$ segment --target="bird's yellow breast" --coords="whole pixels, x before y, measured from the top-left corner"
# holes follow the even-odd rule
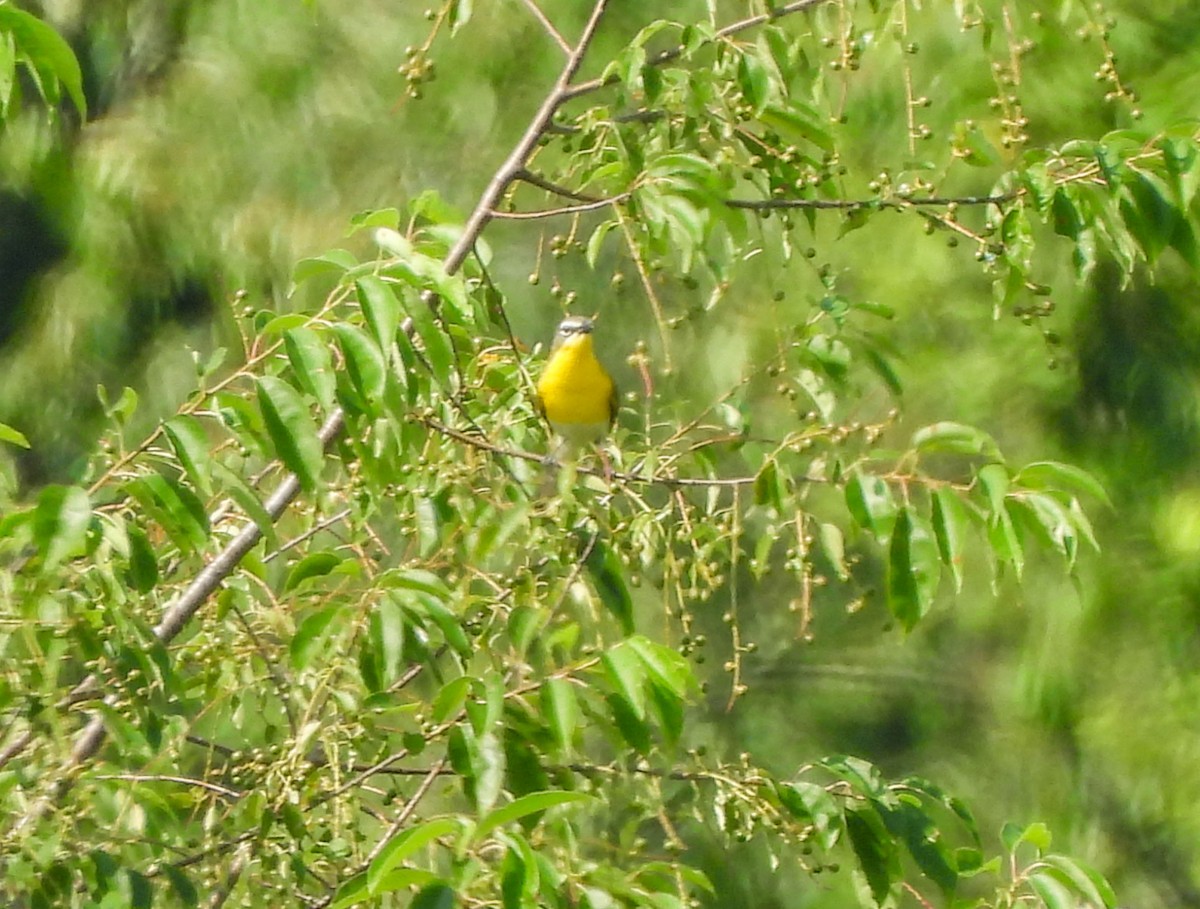
[[[614,387],[613,382],[594,355],[591,337],[584,336],[565,343],[553,352],[538,383],[537,388],[547,420],[555,427],[576,424],[600,426],[601,432],[612,422],[611,401]]]

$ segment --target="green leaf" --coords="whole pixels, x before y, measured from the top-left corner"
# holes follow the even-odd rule
[[[624,568],[618,555],[599,535],[591,536],[580,534],[576,537],[583,553],[584,565],[603,606],[619,621],[623,634],[632,634],[634,630],[633,603],[624,575]]]
[[[0,422],[0,442],[4,442],[18,446],[26,449],[30,449],[30,444],[27,439],[21,432],[6,424]]]
[[[773,458],[767,458],[755,477],[753,489],[755,505],[765,505],[777,510],[782,510],[787,496],[787,486],[786,481],[779,469],[777,461]]]
[[[202,502],[188,489],[158,474],[148,474],[131,480],[126,486],[126,490],[171,538],[181,551],[188,552],[202,548],[207,543],[209,528],[208,517]]]
[[[739,87],[746,102],[752,107],[755,114],[759,113],[766,107],[771,95],[771,86],[769,72],[762,62],[753,54],[743,53],[739,59],[737,77]]]
[[[594,800],[594,797],[585,793],[565,791],[545,791],[525,795],[508,804],[496,809],[481,819],[473,835],[474,840],[478,841],[495,829],[532,814],[542,812],[557,806]]]
[[[897,506],[887,483],[880,477],[855,472],[848,481],[845,490],[846,503],[851,515],[860,526],[870,531],[881,541],[886,541],[892,531],[897,516]]]
[[[636,718],[640,721],[645,720],[645,698],[644,685],[646,677],[646,665],[637,652],[626,642],[622,642],[604,653],[601,658],[602,664],[615,691],[629,706]]]
[[[86,491],[80,488],[57,485],[51,485],[44,488],[39,495],[33,518],[33,529],[34,541],[42,556],[43,563],[46,568],[54,567],[63,561],[83,554],[86,550],[86,534],[92,515],[90,500]]]
[[[881,906],[890,894],[895,858],[895,848],[875,811],[846,811],[845,820],[847,833],[874,900]]]
[[[338,323],[333,326],[333,331],[337,335],[351,382],[361,399],[358,405],[359,409],[371,414],[377,413],[385,392],[386,380],[386,366],[379,348],[359,329],[345,323]]]
[[[358,261],[354,254],[342,249],[333,249],[317,257],[301,259],[293,268],[292,279],[293,287],[317,275],[334,273],[339,276],[359,265]]]
[[[902,798],[893,805],[885,805],[876,801],[875,806],[889,831],[899,836],[922,873],[931,880],[948,896],[952,895],[958,883],[958,875],[954,860],[935,825],[922,806]]]
[[[633,635],[620,646],[632,649],[642,661],[648,672],[651,679],[664,687],[679,698],[684,698],[689,688],[694,686],[695,682],[689,663],[677,650],[652,641],[641,635]]]
[[[461,656],[469,657],[473,650],[470,640],[463,630],[461,618],[449,609],[444,602],[436,597],[427,595],[412,598],[411,603],[422,614],[431,618],[441,631],[446,643]]]
[[[1007,470],[1002,464],[989,464],[984,466],[978,471],[977,480],[987,503],[993,513],[997,513],[1003,510],[1004,500],[1010,487],[1010,478]]]
[[[129,576],[134,589],[141,593],[147,593],[157,584],[159,575],[157,556],[146,534],[139,527],[128,527],[127,532],[130,545],[129,566]]]
[[[341,884],[335,893],[329,909],[346,909],[371,897],[367,887],[367,876],[365,872],[353,876]]]
[[[389,841],[370,864],[367,871],[367,893],[373,896],[380,892],[380,884],[389,873],[409,857],[439,838],[460,832],[463,824],[456,818],[444,817],[430,820],[400,832]]]
[[[1066,558],[1069,565],[1073,566],[1077,555],[1079,542],[1074,521],[1066,506],[1048,494],[1031,492],[1014,494],[1008,501],[1008,508],[1011,514],[1024,519],[1024,526],[1038,536],[1043,543],[1050,546]]]
[[[455,891],[448,885],[441,883],[437,883],[427,886],[419,891],[410,904],[408,909],[453,909],[456,901]]]
[[[181,414],[164,423],[163,428],[182,467],[197,489],[206,495],[211,495],[212,491],[209,462],[209,451],[210,445],[208,436],[199,420],[190,415]]]
[[[454,361],[454,351],[449,337],[436,318],[433,309],[418,296],[410,293],[401,296],[401,300],[408,315],[412,318],[416,333],[423,343],[425,356],[435,381],[444,388],[450,388]]]
[[[1029,464],[1022,468],[1013,478],[1013,484],[1032,489],[1065,490],[1074,493],[1092,496],[1111,508],[1113,504],[1102,484],[1093,476],[1081,468],[1068,464],[1050,461],[1043,461]]]
[[[1097,872],[1066,856],[1058,855],[1047,855],[1041,859],[1050,869],[1048,873],[1071,887],[1082,897],[1083,901],[1094,907],[1102,906],[1111,909],[1116,903],[1115,893],[1107,881]]]
[[[580,713],[579,706],[572,683],[562,678],[549,678],[543,683],[540,693],[540,702],[543,714],[559,748],[565,752],[570,752]]]
[[[890,542],[886,586],[888,608],[908,631],[928,612],[936,593],[940,572],[939,554],[932,534],[923,521],[911,509],[905,508],[900,511]]]
[[[587,243],[585,257],[589,266],[594,269],[605,239],[611,231],[619,226],[618,221],[608,220],[600,223],[593,231]]]
[[[57,105],[60,96],[59,85],[63,86],[82,117],[86,118],[87,110],[79,64],[68,43],[51,27],[39,19],[8,4],[0,5],[0,34],[12,35],[19,56],[29,63],[36,85],[48,105]]]
[[[948,487],[937,487],[931,494],[931,524],[939,555],[943,563],[949,568],[954,579],[956,592],[961,592],[963,584],[963,564],[965,540],[968,518],[966,507],[956,493]]]
[[[439,876],[430,871],[423,868],[398,868],[385,876],[378,882],[375,894],[380,895],[415,886],[422,887],[438,882]]]
[[[289,645],[289,655],[292,667],[298,670],[306,669],[316,652],[324,643],[331,625],[344,609],[341,605],[329,605],[319,609],[305,618],[300,624]]]
[[[284,593],[293,590],[306,580],[327,575],[344,560],[333,552],[319,551],[307,555],[292,567],[284,584]]]
[[[1048,909],[1079,909],[1079,903],[1071,893],[1069,889],[1053,876],[1044,872],[1035,872],[1029,876],[1029,883],[1043,905]]]
[[[989,518],[988,533],[988,541],[991,546],[994,556],[999,562],[1012,565],[1014,572],[1018,578],[1022,577],[1024,565],[1024,553],[1021,541],[1016,531],[1010,514],[1007,508],[1003,508]]]
[[[164,874],[170,882],[171,888],[182,905],[186,907],[196,907],[199,903],[199,895],[197,889],[182,871],[169,863],[165,863],[161,867]]]
[[[403,666],[405,621],[401,606],[389,597],[382,596],[377,598],[370,612],[368,624],[368,639],[374,651],[377,666],[381,676],[380,680],[383,687],[389,686],[400,676]]]
[[[818,540],[825,555],[833,567],[838,578],[843,581],[849,580],[850,572],[845,555],[845,544],[843,532],[837,525],[830,523],[821,523],[819,529]]]
[[[911,446],[920,451],[947,451],[968,454],[981,454],[991,457],[999,457],[999,448],[994,439],[987,433],[974,427],[956,422],[944,421],[932,424],[916,431],[912,437]]]
[[[316,399],[325,411],[331,411],[335,405],[336,379],[328,343],[317,333],[306,326],[289,329],[284,336],[285,349],[291,366],[302,388]]]
[[[461,676],[446,683],[434,698],[431,704],[431,714],[435,723],[443,723],[458,715],[462,709],[471,688],[473,680],[470,676]]]
[[[265,425],[279,458],[290,471],[296,475],[304,489],[311,490],[315,487],[324,465],[324,447],[318,435],[308,407],[298,392],[286,382],[274,376],[263,376],[257,379],[258,401]]]
[[[394,206],[389,208],[366,210],[352,215],[350,219],[350,228],[347,232],[348,237],[361,230],[380,227],[386,227],[396,231],[400,224],[400,212]]]
[[[842,813],[837,803],[825,787],[806,781],[799,780],[778,786],[778,795],[783,804],[793,816],[811,824],[818,845],[826,852],[834,848],[844,827]]]
[[[1013,853],[1021,843],[1030,843],[1040,854],[1050,847],[1052,838],[1049,830],[1045,824],[1041,822],[1032,823],[1023,828],[1009,822],[1004,825],[1001,832],[1001,840],[1006,850]]]
[[[396,295],[384,281],[373,275],[367,275],[356,281],[357,296],[363,312],[382,353],[385,363],[391,363],[391,354],[400,320],[401,307]]]

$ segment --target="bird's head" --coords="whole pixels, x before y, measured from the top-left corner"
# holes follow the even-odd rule
[[[553,346],[554,350],[565,348],[575,348],[591,344],[591,338],[593,330],[593,321],[589,318],[581,316],[569,316],[560,323],[556,332]]]

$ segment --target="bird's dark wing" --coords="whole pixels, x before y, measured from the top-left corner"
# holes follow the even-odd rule
[[[616,385],[614,381],[609,398],[609,428],[611,429],[615,424],[619,409],[619,393]]]

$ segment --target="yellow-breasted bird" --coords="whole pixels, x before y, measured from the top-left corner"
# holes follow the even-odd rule
[[[546,366],[537,384],[537,406],[561,441],[554,456],[560,458],[602,438],[616,420],[618,401],[615,383],[596,357],[593,345],[593,321],[583,316],[569,316],[558,327]]]

